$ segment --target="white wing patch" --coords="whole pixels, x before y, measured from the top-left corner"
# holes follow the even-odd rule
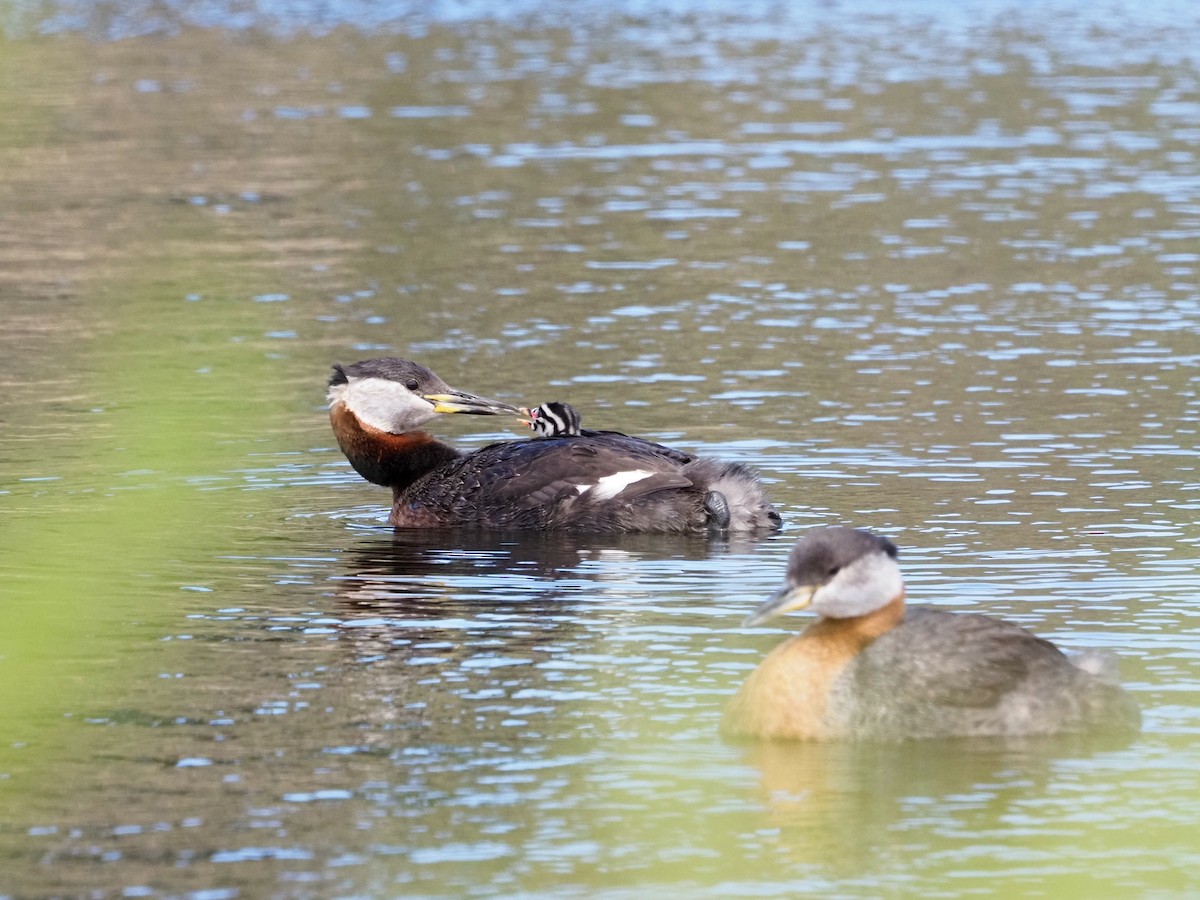
[[[626,470],[602,477],[594,485],[582,484],[575,487],[580,496],[592,490],[594,499],[599,500],[611,499],[617,495],[629,485],[652,476],[653,472],[645,470]]]

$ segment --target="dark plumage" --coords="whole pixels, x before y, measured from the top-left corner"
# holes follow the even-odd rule
[[[792,551],[786,584],[746,621],[752,625],[791,609],[810,607],[822,617],[802,633],[776,648],[749,678],[727,707],[721,728],[726,734],[761,738],[893,740],[974,736],[1008,736],[1106,730],[1137,730],[1141,719],[1135,702],[1112,679],[1100,674],[1096,657],[1071,658],[1049,642],[1012,623],[994,617],[904,606],[904,590],[892,543],[871,533],[844,528],[810,530]]]
[[[384,358],[335,368],[329,389],[331,422],[343,452],[363,478],[393,488],[392,524],[398,527],[467,526],[503,529],[683,533],[722,530],[748,532],[778,528],[780,520],[765,497],[756,476],[741,464],[709,460],[617,432],[587,432],[492,444],[464,455],[415,428],[441,411],[526,416],[526,411],[452,390],[431,371],[407,360]],[[563,403],[577,424],[578,415]]]

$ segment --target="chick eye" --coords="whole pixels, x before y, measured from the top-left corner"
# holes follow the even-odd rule
[[[405,382],[406,388],[410,391],[416,391],[419,385],[418,379],[410,379]]]
[[[827,572],[828,577],[832,578],[837,575],[840,571],[841,566],[832,566]]]

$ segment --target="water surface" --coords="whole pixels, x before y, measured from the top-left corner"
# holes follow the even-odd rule
[[[362,9],[354,4],[183,8],[126,15],[84,4],[21,6],[0,49],[0,355],[0,803],[0,896],[607,896],[734,896],[1189,895],[1196,890],[1200,710],[1196,467],[1200,309],[1199,23],[1189,5],[927,4],[905,6],[610,5]],[[758,660],[802,619],[742,630],[741,618],[779,583],[791,543],[808,525],[870,526],[896,540],[914,600],[1009,617],[1064,645],[1113,651],[1146,716],[1135,741],[930,742],[898,747],[731,745],[715,736],[722,705]],[[361,482],[335,448],[322,405],[328,365],[387,353],[415,357],[461,388],[524,403],[569,398],[586,421],[755,465],[786,518],[785,533],[759,542],[390,532],[384,491]],[[439,433],[466,448],[519,434],[502,421],[439,422]]]

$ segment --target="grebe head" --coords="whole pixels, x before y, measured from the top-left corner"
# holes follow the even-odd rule
[[[896,560],[897,550],[890,540],[866,531],[842,527],[810,529],[790,552],[786,583],[742,623],[747,627],[759,624],[788,611],[808,608],[822,616],[832,618],[852,618],[868,614],[884,607],[904,594],[903,581]]]
[[[552,401],[527,411],[528,425],[538,437],[551,437],[577,435],[581,434],[581,416],[571,405],[558,401]]]
[[[522,417],[524,412],[514,406],[453,389],[428,368],[402,358],[384,357],[347,365],[334,365],[327,396],[331,408],[340,403],[363,424],[387,433],[402,434],[415,428],[437,415],[458,413],[489,415],[506,414]]]

